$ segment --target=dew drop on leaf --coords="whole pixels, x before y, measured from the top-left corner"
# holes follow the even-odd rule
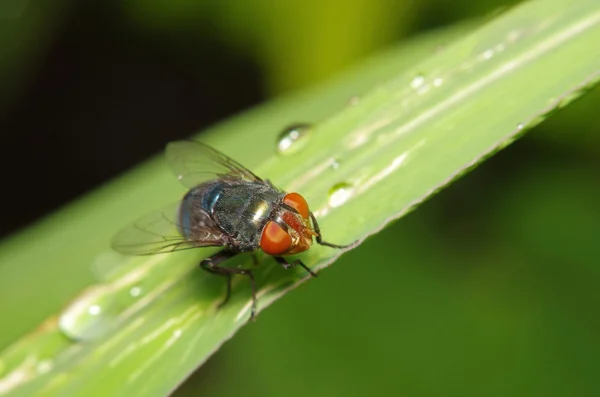
[[[340,161],[334,158],[332,158],[330,163],[330,167],[335,170],[339,169],[340,165]]]
[[[60,314],[58,324],[60,329],[68,338],[78,341],[83,341],[95,339],[105,334],[113,329],[118,323],[119,315],[124,309],[124,305],[119,300],[117,295],[109,288],[103,285],[97,285],[92,287],[78,297]]]
[[[420,74],[417,74],[412,80],[410,84],[413,89],[417,89],[421,87],[423,84],[425,80],[424,76]]]
[[[351,198],[354,193],[354,186],[346,182],[342,182],[336,184],[330,188],[328,201],[330,206],[334,208],[342,205]]]
[[[277,152],[283,155],[287,155],[295,153],[302,149],[306,144],[310,135],[311,125],[304,123],[299,123],[290,126],[280,133],[277,142]]]
[[[139,286],[133,286],[129,291],[130,296],[134,298],[135,298],[139,297],[142,293],[142,288]]]

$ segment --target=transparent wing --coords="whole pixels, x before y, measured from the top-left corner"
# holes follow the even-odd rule
[[[124,228],[114,236],[111,242],[112,248],[121,253],[129,255],[145,255],[171,252],[180,250],[200,247],[221,246],[225,244],[226,237],[205,212],[197,209],[191,214],[185,227],[179,223],[179,206],[183,204],[178,202],[170,205],[160,210],[147,214]],[[185,237],[178,231],[182,229],[187,237]]]
[[[241,179],[251,181],[261,181],[263,180],[237,162],[218,151],[200,142],[189,140],[182,140],[169,143],[166,148],[166,158],[169,165],[182,184],[190,188],[196,187],[198,185],[209,180],[220,179]]]

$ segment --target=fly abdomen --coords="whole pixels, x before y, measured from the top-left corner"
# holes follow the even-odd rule
[[[190,190],[184,197],[181,203],[179,211],[179,219],[178,230],[181,235],[188,239],[194,238],[194,230],[206,226],[198,223],[206,220],[204,215],[198,216],[200,212],[207,214],[212,217],[214,207],[222,192],[224,184],[219,181],[202,184]]]
[[[192,218],[191,214],[193,199],[192,191],[189,191],[184,197],[180,205],[179,210],[179,221],[177,225],[178,232],[185,238],[188,239],[191,237],[191,222]]]

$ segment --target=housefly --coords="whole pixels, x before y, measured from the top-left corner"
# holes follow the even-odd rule
[[[253,302],[250,319],[254,318],[256,311],[256,288],[252,269],[231,268],[220,266],[223,262],[241,253],[261,250],[272,257],[285,269],[299,265],[312,276],[317,277],[299,258],[290,262],[284,257],[308,250],[315,239],[318,244],[340,249],[351,246],[333,244],[323,241],[317,220],[303,197],[297,193],[287,193],[277,188],[268,180],[264,180],[231,158],[200,142],[189,140],[170,142],[166,148],[166,160],[181,183],[190,189],[181,201],[147,215],[121,230],[112,240],[112,246],[116,251],[130,255],[148,255],[201,247],[224,247],[221,251],[201,261],[200,267],[210,273],[227,277],[227,293],[220,307],[229,300],[231,293],[231,275],[238,274],[246,276],[251,280]]]

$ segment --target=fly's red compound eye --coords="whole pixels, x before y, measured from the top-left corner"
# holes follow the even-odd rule
[[[263,230],[260,243],[261,249],[267,254],[276,256],[281,255],[290,249],[292,242],[291,236],[275,222],[269,221]]]
[[[284,197],[283,202],[288,205],[297,210],[303,218],[308,219],[309,217],[309,209],[308,205],[306,201],[300,194],[296,193],[289,193]]]

